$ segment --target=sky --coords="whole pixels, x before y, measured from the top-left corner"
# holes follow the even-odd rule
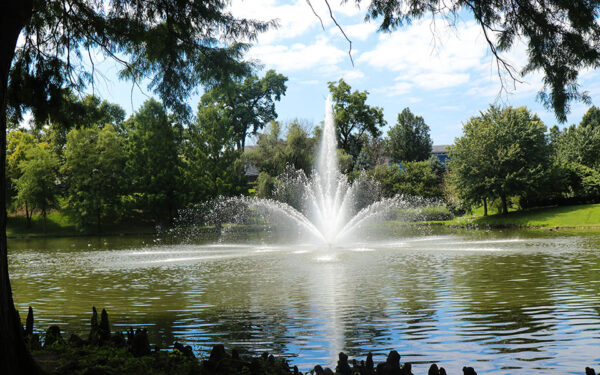
[[[340,6],[336,0],[330,0],[335,18],[352,42],[352,61],[349,56],[349,44],[332,20],[323,0],[312,0],[313,8],[323,22],[323,27],[305,0],[233,0],[229,8],[235,16],[264,20],[277,19],[279,27],[261,34],[248,52],[247,58],[259,61],[262,67],[261,75],[269,68],[288,76],[287,93],[276,106],[279,119],[284,122],[299,119],[318,124],[324,116],[324,103],[328,94],[327,83],[342,78],[356,90],[368,90],[368,104],[382,107],[387,124],[383,132],[396,123],[397,114],[407,107],[415,114],[422,116],[430,128],[434,144],[450,144],[461,135],[463,124],[471,117],[488,108],[490,104],[520,106],[526,106],[540,117],[549,128],[557,123],[560,127],[578,122],[589,107],[582,103],[574,103],[566,124],[558,124],[552,111],[546,110],[536,99],[537,92],[543,87],[541,73],[535,72],[521,78],[522,83],[508,82],[503,92],[495,61],[490,52],[481,29],[467,12],[462,13],[453,26],[443,19],[421,18],[390,33],[377,32],[378,22],[364,22],[365,9],[358,9],[352,1]],[[120,104],[131,114],[152,94],[116,78],[117,67],[110,60],[96,65],[106,78],[95,87],[96,93],[108,100]],[[600,70],[580,71],[580,85],[591,96],[593,104],[600,105]],[[526,45],[522,41],[502,56],[519,71],[527,61]],[[190,97],[190,105],[195,109],[199,100],[199,94]]]

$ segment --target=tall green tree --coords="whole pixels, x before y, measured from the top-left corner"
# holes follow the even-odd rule
[[[180,0],[158,1],[109,0],[105,1],[85,0],[5,0],[0,2],[0,190],[6,191],[5,166],[7,107],[13,123],[17,123],[25,108],[30,108],[38,120],[50,117],[61,108],[60,103],[70,89],[81,89],[95,82],[94,56],[102,54],[122,64],[122,77],[139,82],[149,76],[149,88],[159,95],[166,106],[183,115],[190,112],[185,99],[202,83],[210,85],[234,75],[247,74],[248,64],[239,61],[247,45],[235,41],[254,40],[257,34],[273,26],[274,22],[259,22],[234,17],[227,8],[228,3],[221,0]],[[3,192],[0,197],[0,310],[0,372],[4,374],[36,374],[41,372],[26,348],[13,300],[8,271],[6,236],[6,197]]]
[[[285,163],[297,170],[302,170],[307,176],[311,173],[313,165],[314,149],[316,141],[313,137],[310,136],[307,130],[297,119],[288,123],[283,153],[285,158]]]
[[[583,165],[587,167],[600,170],[600,127],[588,126],[581,124],[578,126],[573,125],[562,130],[554,142],[554,148],[556,160],[560,163],[575,163]]]
[[[229,118],[236,136],[236,144],[238,149],[243,150],[248,134],[256,135],[258,131],[263,129],[269,122],[277,118],[277,114],[275,110],[275,102],[280,100],[285,93],[287,77],[277,73],[273,70],[268,70],[263,77],[259,78],[256,73],[226,81],[204,94],[201,99],[201,105],[206,107],[219,102],[226,111],[225,115]]]
[[[400,166],[396,164],[392,165],[380,165],[373,169],[371,174],[376,181],[380,184],[383,196],[392,197],[399,194],[429,198],[441,198],[443,195],[443,189],[440,177],[432,165],[429,161],[410,162],[405,162]]]
[[[47,119],[41,119],[33,118],[36,125],[35,130],[42,130],[44,133],[44,138],[51,144],[58,155],[62,155],[63,150],[65,146],[67,133],[72,129],[76,128],[95,127],[101,128],[108,124],[112,124],[118,132],[123,130],[123,122],[125,118],[125,110],[117,104],[111,103],[101,99],[94,95],[88,95],[80,99],[74,93],[69,93],[61,103],[63,109]]]
[[[373,137],[379,137],[381,132],[380,130],[386,123],[383,117],[383,111],[380,107],[371,106],[366,103],[368,91],[352,91],[351,86],[341,79],[337,82],[332,81],[328,83],[329,90],[332,96],[337,135],[339,144],[339,147],[356,159],[362,148],[365,138],[362,136],[369,134]]]
[[[518,80],[520,75],[542,70],[544,76],[543,87],[537,96],[548,107],[554,110],[557,118],[564,123],[572,102],[576,100],[588,101],[589,97],[584,91],[580,91],[578,83],[579,73],[587,68],[597,68],[600,64],[600,25],[597,20],[600,9],[600,1],[577,0],[573,1],[551,0],[540,2],[536,0],[503,1],[483,0],[457,0],[443,1],[421,0],[379,0],[375,1],[353,0],[358,6],[367,3],[367,20],[380,20],[379,31],[390,32],[428,14],[435,16],[442,14],[454,19],[462,16],[465,10],[472,15],[481,28],[490,50],[495,57],[500,76],[507,72],[510,77]],[[528,61],[522,71],[518,71],[501,55],[516,45],[520,39],[527,44]]]
[[[66,186],[66,208],[80,229],[94,229],[101,234],[103,223],[109,220],[113,222],[119,218],[121,202],[126,180],[124,172],[125,168],[126,153],[122,138],[111,124],[100,129],[96,127],[77,129],[72,130],[68,133],[64,154],[65,159],[63,169]]]
[[[256,167],[259,171],[275,177],[285,172],[288,166],[296,170],[301,170],[308,176],[312,170],[314,149],[316,141],[315,138],[310,136],[305,126],[296,119],[285,125],[285,140],[282,136],[282,126],[278,121],[273,121],[268,125],[263,133],[259,134],[256,146],[252,149],[245,152],[244,157],[248,163]]]
[[[176,134],[163,105],[154,99],[149,99],[143,105],[124,125],[127,130],[127,162],[126,166],[127,174],[131,180],[129,188],[130,195],[133,206],[152,216],[156,222],[168,222],[172,217],[179,206],[181,175],[180,160],[178,154],[178,144]]]
[[[430,135],[430,131],[429,127],[421,116],[416,116],[411,112],[409,108],[405,108],[398,116],[396,125],[391,128],[388,132],[387,144],[391,160],[395,162],[410,161],[421,161],[426,160],[430,157],[433,144]]]
[[[42,213],[44,224],[44,232],[46,227],[48,209],[56,205],[58,196],[58,174],[59,160],[47,143],[42,142],[33,147],[29,148],[25,155],[25,159],[19,162],[19,167],[21,174],[16,181],[17,195],[17,200],[20,204],[25,205],[27,225],[31,226],[31,218],[35,209],[38,209]]]
[[[456,189],[463,200],[468,203],[474,203],[487,198],[500,198],[504,214],[508,212],[508,198],[512,196],[522,196],[542,187],[547,179],[550,161],[550,150],[545,137],[546,127],[537,116],[532,114],[524,107],[516,108],[508,107],[504,109],[491,106],[487,111],[469,120],[463,127],[463,135],[455,140],[455,144],[450,151],[450,167]]]
[[[12,199],[17,194],[16,186],[16,182],[22,174],[22,171],[19,164],[26,159],[27,152],[34,147],[37,142],[36,138],[29,132],[22,130],[11,130],[7,135],[6,169],[7,181],[7,195],[8,199]]]
[[[188,203],[195,203],[220,196],[229,196],[244,193],[245,179],[243,165],[241,158],[242,151],[236,149],[236,135],[227,114],[227,109],[219,105],[213,105],[207,106],[199,105],[196,123],[191,123],[187,130],[183,150],[184,160],[185,180],[187,184]]]
[[[589,109],[584,115],[580,123],[580,126],[587,127],[591,127],[595,128],[600,127],[600,108],[593,106],[589,108]]]

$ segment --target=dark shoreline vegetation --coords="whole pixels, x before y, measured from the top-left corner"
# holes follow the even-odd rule
[[[486,216],[482,216],[480,210],[476,210],[471,214],[454,217],[450,214],[445,220],[432,219],[405,221],[401,219],[389,221],[383,224],[387,227],[404,226],[424,226],[437,225],[452,228],[467,228],[500,229],[513,228],[551,230],[571,229],[590,230],[600,230],[600,204],[589,204],[583,205],[546,207]],[[169,232],[149,222],[122,223],[108,226],[101,233],[81,231],[65,216],[58,212],[53,212],[48,215],[45,230],[42,215],[33,217],[30,226],[26,226],[26,219],[21,216],[9,216],[7,230],[8,238],[78,237],[83,236],[154,236],[164,234]],[[250,225],[228,225],[229,230],[238,231],[259,231],[264,230],[264,226]],[[195,234],[220,232],[214,225],[194,226]],[[447,210],[439,210],[443,212],[434,214],[444,216]]]
[[[208,356],[197,358],[191,346],[175,342],[171,348],[162,348],[150,344],[146,329],[141,328],[112,332],[107,311],[103,308],[99,320],[97,310],[93,306],[89,335],[85,339],[73,333],[65,340],[59,326],[53,325],[46,330],[42,340],[39,334],[34,332],[34,319],[33,310],[30,306],[23,331],[25,340],[38,364],[47,374],[68,375],[101,375],[124,374],[157,375],[161,374],[238,375],[302,375],[297,366],[292,365],[285,358],[278,358],[266,352],[258,356],[241,355],[235,348],[228,353],[222,344],[215,345]],[[364,360],[349,359],[345,353],[339,352],[337,364],[334,370],[318,365],[304,374],[324,375],[413,375],[413,368],[410,362],[402,363],[400,354],[392,349],[384,362],[375,365],[371,351]],[[427,371],[427,375],[447,375],[446,369],[432,362]],[[473,367],[463,366],[463,375],[477,375]],[[594,368],[585,367],[585,375],[596,375]],[[425,374],[426,366],[414,369],[416,374]]]

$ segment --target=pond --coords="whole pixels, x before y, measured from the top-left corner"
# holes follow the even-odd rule
[[[278,245],[278,240],[258,234],[199,239],[190,244],[165,244],[157,238],[134,238],[128,237],[9,240],[9,263],[15,301],[23,319],[29,305],[34,308],[37,330],[45,329],[51,324],[58,324],[69,333],[87,334],[92,306],[108,310],[113,330],[142,326],[149,328],[150,340],[165,347],[176,340],[192,345],[201,354],[217,342],[244,352],[271,352],[288,358],[303,371],[317,364],[334,366],[341,350],[360,360],[371,350],[379,362],[393,348],[402,355],[402,361],[413,362],[414,373],[425,373],[431,362],[439,363],[451,373],[460,373],[463,365],[473,366],[478,373],[500,374],[553,372],[581,374],[586,366],[600,367],[600,232],[451,230],[435,228],[397,230],[392,239],[359,243],[343,248],[320,248],[308,245]]]

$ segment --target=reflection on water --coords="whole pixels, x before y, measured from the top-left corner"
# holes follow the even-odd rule
[[[580,373],[585,366],[600,366],[600,234],[592,233],[501,231],[451,232],[439,228],[425,233],[404,233],[395,240],[372,243],[358,243],[346,248],[327,249],[306,245],[280,246],[259,238],[229,239],[189,245],[167,245],[149,238],[10,240],[10,268],[16,302],[23,317],[29,304],[35,309],[37,329],[58,323],[71,332],[86,333],[92,305],[108,309],[113,327],[148,326],[152,340],[165,346],[177,340],[189,343],[199,352],[217,343],[257,352],[266,350],[290,357],[303,370],[319,363],[334,366],[338,351],[361,357],[371,350],[381,359],[391,348],[401,352],[403,360],[415,363],[417,373],[425,372],[429,362],[439,362],[451,373],[459,373],[463,365],[471,365],[480,373],[508,374],[512,372],[533,373],[548,369],[563,373]]]

